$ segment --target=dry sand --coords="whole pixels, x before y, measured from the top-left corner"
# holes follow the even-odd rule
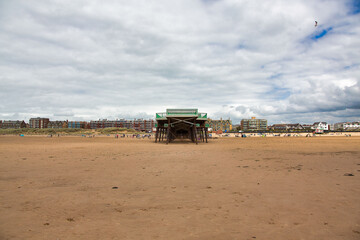
[[[172,144],[155,144],[153,140],[125,139],[109,137],[84,138],[78,137],[36,137],[0,136],[0,239],[233,239],[349,239],[360,239],[360,137],[270,138],[227,138],[212,140],[207,144],[203,143],[196,145],[189,142],[176,142]],[[343,176],[349,172],[355,176]]]

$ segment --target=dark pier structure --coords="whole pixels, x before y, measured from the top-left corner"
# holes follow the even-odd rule
[[[198,109],[168,109],[163,113],[156,113],[156,128],[155,143],[157,142],[166,141],[166,144],[177,139],[189,139],[194,143],[198,144],[198,140],[207,143],[208,135],[207,130],[209,126],[206,124],[207,118],[207,113],[198,113]]]

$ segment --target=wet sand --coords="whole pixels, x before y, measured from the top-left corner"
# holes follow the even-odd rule
[[[360,137],[268,138],[221,138],[197,145],[189,142],[177,142],[168,145],[145,139],[116,139],[112,137],[98,137],[92,138],[70,137],[50,138],[38,136],[0,136],[0,239],[197,239],[287,239],[360,239]]]

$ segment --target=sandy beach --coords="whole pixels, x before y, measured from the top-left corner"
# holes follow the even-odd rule
[[[346,239],[351,240],[360,239],[360,137],[343,137],[243,138],[220,138],[196,145],[187,141],[168,144],[154,143],[153,139],[139,139],[106,137],[84,138],[80,137],[10,136],[0,136],[0,239],[193,239],[300,239]]]

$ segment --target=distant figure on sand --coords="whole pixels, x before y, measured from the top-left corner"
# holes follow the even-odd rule
[[[315,27],[317,27],[318,23],[319,22],[315,21]]]

